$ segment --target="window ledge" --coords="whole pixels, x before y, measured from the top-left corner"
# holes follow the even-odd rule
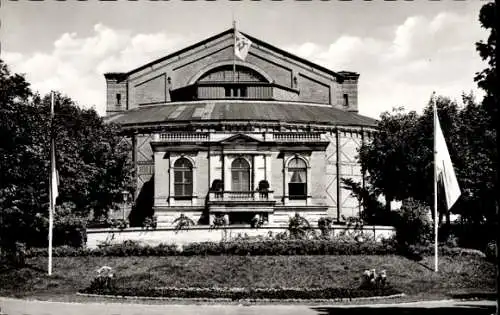
[[[197,198],[197,196],[191,195],[189,196],[173,196],[172,198],[175,200],[191,200],[195,198]]]

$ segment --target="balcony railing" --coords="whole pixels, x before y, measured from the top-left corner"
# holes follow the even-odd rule
[[[307,133],[285,132],[281,132],[279,133],[274,133],[273,136],[274,140],[280,142],[310,142],[321,141],[321,134],[319,133]]]
[[[273,195],[273,191],[211,191],[209,194],[209,200],[212,202],[234,202],[238,201],[242,202],[251,202],[274,201]]]
[[[169,133],[155,134],[154,137],[153,141],[162,142],[201,142],[208,141],[209,139],[209,134],[207,133],[196,133],[180,132],[176,132],[174,133]]]

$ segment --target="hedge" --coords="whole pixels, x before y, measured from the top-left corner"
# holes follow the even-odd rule
[[[270,240],[254,242],[243,241],[221,242],[210,242],[194,243],[180,247],[173,245],[161,244],[157,246],[142,245],[132,241],[125,241],[124,243],[106,246],[94,249],[82,248],[75,248],[67,246],[55,247],[53,251],[53,257],[90,256],[114,256],[118,257],[133,256],[195,256],[218,255],[236,255],[243,256],[250,255],[255,256],[270,255],[373,255],[412,254],[418,256],[429,256],[434,254],[434,246],[411,246],[405,249],[397,248],[394,243],[389,241],[381,242],[368,241],[363,243],[345,242],[338,242],[326,240],[294,240],[284,241]],[[477,250],[439,246],[440,255],[451,256],[469,256],[484,257],[483,253]],[[46,248],[32,248],[26,250],[25,257],[44,257],[48,254]]]
[[[186,245],[181,248],[175,245],[171,245],[161,244],[157,246],[141,245],[131,241],[127,241],[121,244],[115,244],[94,249],[80,248],[74,248],[67,246],[57,247],[53,249],[53,257],[84,256],[115,256],[119,257],[130,256],[195,256],[218,255],[237,255],[242,256],[251,255],[256,256],[267,255],[373,255],[396,254],[396,249],[393,245],[373,242],[357,243],[351,243],[335,242],[324,240],[306,240],[278,241],[268,241],[250,242],[246,241],[226,242],[211,242],[193,243]],[[46,248],[31,248],[26,251],[26,257],[43,257],[48,255]]]

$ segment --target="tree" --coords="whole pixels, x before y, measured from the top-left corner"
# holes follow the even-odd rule
[[[394,200],[401,200],[410,194],[411,185],[408,180],[409,177],[418,175],[417,170],[414,166],[417,165],[415,159],[419,157],[413,153],[415,147],[411,145],[415,140],[410,136],[415,134],[418,122],[418,116],[415,112],[405,113],[400,109],[395,109],[392,114],[388,112],[383,113],[378,124],[378,131],[370,143],[363,145],[360,150],[360,159],[363,170],[368,171],[367,179],[372,186],[382,192],[386,199],[386,210],[390,211],[390,203]]]
[[[399,111],[383,114],[378,126],[378,132],[371,143],[364,145],[360,151],[361,164],[368,173],[368,182],[385,195],[387,202],[394,200],[402,200],[410,198],[427,203],[432,209],[433,201],[433,114],[431,101],[421,116],[413,112],[407,113]],[[473,221],[486,217],[491,218],[491,207],[492,191],[494,180],[495,161],[490,154],[494,147],[489,126],[487,113],[474,100],[473,95],[463,95],[463,107],[445,97],[436,97],[435,101],[440,122],[457,175],[464,197],[452,208],[453,212],[461,214]],[[448,213],[444,199],[439,198],[439,208],[441,215]]]
[[[477,83],[479,88],[483,89],[486,94],[482,103],[483,107],[492,119],[491,123],[493,128],[498,125],[498,117],[499,95],[498,87],[500,86],[500,82],[498,77],[498,73],[496,69],[497,65],[497,60],[498,46],[497,48],[498,33],[497,24],[499,19],[498,14],[495,2],[490,2],[484,5],[483,5],[480,11],[479,20],[482,27],[491,31],[486,42],[480,41],[476,43],[476,48],[483,60],[487,61],[488,67],[480,72],[477,73],[474,79]]]
[[[0,241],[3,247],[12,247],[15,242],[21,242],[30,245],[45,243],[45,237],[40,235],[46,230],[48,213],[49,142],[51,131],[56,137],[56,163],[60,178],[58,208],[64,204],[64,209],[72,209],[71,215],[85,219],[92,212],[97,216],[117,207],[122,198],[122,190],[131,189],[132,179],[130,155],[130,144],[119,133],[119,126],[105,123],[93,109],[81,109],[69,98],[56,92],[55,119],[51,122],[50,114],[50,96],[43,97],[32,92],[28,83],[22,75],[11,74],[6,64],[0,59],[0,158]]]

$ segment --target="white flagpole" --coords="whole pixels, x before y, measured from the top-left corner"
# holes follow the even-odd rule
[[[437,105],[435,99],[435,93],[432,94],[433,112],[433,129],[434,133],[433,136],[433,151],[434,161],[433,165],[434,169],[434,174],[433,178],[434,182],[434,199],[433,203],[434,211],[434,233],[435,231],[434,240],[434,256],[435,272],[438,272],[438,222],[437,199],[437,195],[438,191],[437,186],[437,170],[436,163],[437,157],[436,136],[437,114]]]
[[[236,22],[233,15],[233,29],[234,33],[233,54],[233,82],[236,82],[236,38],[237,34],[236,27]]]
[[[50,203],[49,208],[49,217],[48,246],[48,275],[50,276],[52,273],[52,256],[53,220],[53,215],[55,200],[54,200],[53,184],[52,182],[53,178],[52,174],[54,165],[53,166],[54,160],[54,153],[55,155],[54,149],[55,145],[52,132],[53,132],[52,128],[52,124],[54,115],[54,92],[51,92],[50,122],[50,132],[49,130],[50,136],[50,169],[49,190],[49,194],[50,198],[49,199]]]

